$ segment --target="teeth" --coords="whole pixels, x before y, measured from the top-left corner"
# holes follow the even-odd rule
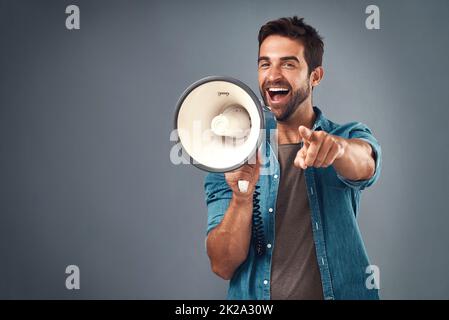
[[[286,88],[269,88],[269,91],[272,92],[279,92],[288,91],[288,89]]]

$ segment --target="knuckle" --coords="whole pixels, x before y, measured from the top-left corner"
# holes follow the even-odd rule
[[[328,136],[327,132],[323,131],[319,131],[319,136],[324,138],[324,137]]]
[[[308,157],[315,159],[317,156],[317,150],[315,149],[313,150],[312,150],[308,153]]]
[[[318,156],[315,162],[316,164],[321,165],[323,164],[325,159],[323,157],[319,157],[318,159]]]

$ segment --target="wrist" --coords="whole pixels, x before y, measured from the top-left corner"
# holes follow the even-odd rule
[[[340,147],[339,155],[338,156],[335,160],[340,160],[345,154],[349,144],[347,140],[341,137],[335,136],[336,140]]]
[[[232,198],[235,203],[239,205],[244,205],[250,203],[252,203],[253,193],[251,192],[241,193],[240,191],[239,193],[233,192]]]

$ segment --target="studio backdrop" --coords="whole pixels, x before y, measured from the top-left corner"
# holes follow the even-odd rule
[[[324,38],[324,79],[314,91],[314,102],[329,118],[339,123],[359,121],[369,126],[382,146],[383,168],[379,183],[363,192],[358,222],[372,263],[380,269],[380,294],[383,299],[449,299],[449,281],[448,182],[449,61],[449,2],[442,0],[426,1],[302,1],[298,0],[264,1],[116,1],[0,0],[0,299],[132,299],[225,299],[228,284],[211,271],[205,247],[207,217],[203,181],[205,173],[193,166],[173,163],[170,156],[177,139],[172,134],[176,105],[181,94],[192,83],[207,76],[219,75],[237,78],[258,94],[257,72],[258,30],[267,21],[281,17],[297,15],[316,28]],[[67,280],[74,272],[79,275],[78,288],[71,287]],[[378,9],[378,24],[370,22],[371,4]]]

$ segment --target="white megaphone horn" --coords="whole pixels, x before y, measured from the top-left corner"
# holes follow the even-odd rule
[[[200,169],[211,172],[227,172],[239,168],[255,155],[262,141],[262,132],[265,126],[263,111],[260,101],[251,89],[241,81],[228,77],[213,76],[201,79],[189,86],[181,96],[177,105],[174,125],[178,132],[179,141],[183,149],[190,156],[190,162]],[[249,182],[244,180],[239,180],[238,185],[241,192],[247,192]]]

